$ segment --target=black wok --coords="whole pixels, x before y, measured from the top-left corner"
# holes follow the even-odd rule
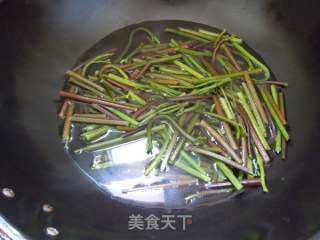
[[[320,170],[319,151],[319,83],[317,71],[320,57],[319,44],[319,19],[317,15],[320,9],[318,1],[193,1],[187,0],[165,1],[71,1],[26,1],[2,0],[0,4],[0,69],[1,85],[0,92],[1,140],[0,189],[7,187],[14,190],[16,196],[13,200],[0,196],[0,216],[22,233],[28,239],[48,239],[43,230],[50,225],[61,231],[57,239],[203,239],[309,239],[320,230],[320,196],[318,176]],[[226,29],[231,33],[236,33],[265,60],[277,79],[289,83],[290,87],[285,90],[288,118],[292,140],[289,145],[287,160],[275,159],[267,173],[267,182],[271,193],[265,194],[259,189],[251,189],[228,201],[214,206],[192,210],[172,210],[171,215],[192,215],[192,223],[183,230],[180,222],[175,230],[128,230],[128,221],[131,214],[139,214],[146,217],[152,213],[159,217],[169,213],[165,210],[136,207],[111,199],[85,176],[62,149],[56,116],[58,93],[62,86],[64,74],[88,48],[110,33],[127,25],[152,20],[145,25],[157,34],[168,25],[199,27],[195,22]],[[126,39],[129,33],[127,29],[113,33],[110,38],[115,40],[119,38]],[[55,208],[52,213],[44,213],[41,206],[47,202]],[[153,21],[167,19],[177,19],[194,22],[169,21]]]

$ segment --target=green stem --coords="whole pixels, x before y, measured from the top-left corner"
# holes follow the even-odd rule
[[[153,109],[138,117],[137,120],[140,121],[141,121],[146,118],[159,111],[164,108],[168,106],[176,104],[173,102],[166,102],[157,106],[154,106]]]
[[[269,109],[271,114],[280,130],[282,134],[286,140],[287,142],[290,138],[289,135],[286,130],[284,126],[276,113],[271,104],[265,93],[261,87],[262,86],[258,86],[258,87],[263,98],[266,104]]]
[[[134,34],[138,31],[145,31],[151,37],[152,41],[156,42],[156,43],[160,44],[160,42],[153,33],[149,30],[145,28],[140,27],[138,28],[134,28],[136,29],[132,30],[129,36],[128,42],[125,48],[115,61],[116,63],[120,61],[126,54],[130,48],[131,46],[132,41]]]
[[[243,188],[243,186],[240,182],[234,175],[231,169],[222,162],[217,160],[216,161],[216,162],[219,168],[223,173],[229,180],[234,186],[237,190],[239,190]]]
[[[149,88],[153,89],[151,88],[157,89],[161,91],[166,94],[170,94],[172,97],[172,95],[174,96],[182,94],[182,92],[177,90],[172,89],[163,85],[155,83],[145,78],[142,78],[141,81],[146,82],[150,84],[149,86],[150,86]]]
[[[101,114],[99,113],[101,112],[97,111],[90,106],[89,105],[88,110],[91,114]]]
[[[189,73],[197,78],[203,78],[204,76],[194,70],[186,65],[177,60],[174,60],[173,63],[182,68]]]
[[[194,66],[204,74],[208,76],[210,76],[212,75],[208,72],[199,64],[198,63],[192,56],[188,55],[187,56]]]
[[[231,68],[227,65],[223,59],[218,55],[217,54],[216,58],[218,62],[225,70],[225,72],[227,72],[229,74],[233,73],[232,72]]]
[[[211,74],[213,76],[219,75],[218,74],[216,71],[208,61],[203,57],[201,57],[200,60],[201,62],[207,69]]]
[[[176,74],[183,75],[191,75],[187,72],[176,69],[171,68],[162,66],[159,66],[159,71],[164,72]]]
[[[234,120],[235,118],[233,112],[231,112],[226,100],[224,98],[220,97],[219,100],[219,101],[221,104],[221,106],[227,117],[228,118],[231,120]]]
[[[260,171],[261,184],[264,192],[268,193],[268,189],[265,182],[265,176],[263,162],[261,157],[255,146],[253,147],[256,157],[257,161]]]
[[[211,36],[207,34],[203,33],[193,30],[180,27],[179,28],[178,27],[179,31],[191,34],[202,38],[205,39],[212,41],[213,41],[217,38],[215,36]]]
[[[108,53],[106,54],[105,54],[98,56],[91,61],[86,64],[83,68],[82,72],[82,76],[85,76],[86,72],[90,65],[91,66],[93,64],[97,63],[101,63],[101,61],[98,61],[104,59],[105,57],[109,57],[113,55],[113,53]],[[108,59],[104,61],[103,62],[107,63],[111,61]]]
[[[127,95],[121,91],[117,88],[115,87],[111,84],[103,79],[102,80],[101,78],[100,83],[102,83],[102,86],[103,84],[105,88],[109,88],[115,93],[118,95],[122,96]]]
[[[236,118],[232,107],[227,97],[223,87],[221,86],[220,85],[220,90],[222,91],[224,98],[225,99],[221,98],[221,101],[220,98],[219,97],[220,102],[222,102],[220,101],[224,102],[226,103],[221,103],[222,105],[222,108],[225,107],[226,109],[227,110],[223,109],[224,111],[228,111],[229,109],[231,119],[235,120]],[[232,84],[232,82],[229,83]],[[224,104],[225,106],[223,106]]]
[[[224,78],[228,78],[228,77],[233,79],[234,78],[241,77],[245,74],[251,74],[249,75],[260,73],[262,72],[262,69],[260,68],[249,71],[244,71],[228,74],[219,75],[210,77],[205,77],[201,79],[197,79],[196,84],[202,83],[207,81],[210,80],[215,80]]]
[[[164,108],[158,111],[157,114],[161,115],[170,114],[175,112],[184,108],[184,107],[189,105],[189,102],[184,102],[182,103],[176,104],[172,106],[170,106],[166,108]]]
[[[203,174],[192,168],[187,165],[185,161],[180,160],[176,162],[175,165],[176,166],[185,171],[196,177],[201,179],[207,182],[210,182],[211,180],[211,178],[207,176],[204,174]]]
[[[153,64],[163,62],[171,61],[176,59],[180,59],[182,56],[181,54],[177,54],[175,55],[167,56],[159,58],[156,58],[149,61],[148,62],[150,62],[150,64]],[[130,71],[136,69],[140,67],[142,67],[147,64],[147,60],[143,62],[139,63],[132,66],[124,69],[126,71]]]
[[[106,76],[109,78],[120,83],[133,87],[137,89],[142,88],[150,88],[150,86],[142,84],[137,83],[124,78],[122,78],[118,76],[111,73],[110,73]]]
[[[169,162],[170,164],[174,164],[175,161],[179,155],[182,148],[184,144],[186,139],[184,138],[185,137],[181,138],[177,144],[177,145],[175,149],[170,158]],[[188,125],[186,131],[189,135],[194,127],[196,120],[197,122],[201,114],[195,114]],[[183,122],[179,122],[179,123],[180,128],[183,124]]]
[[[194,67],[190,60],[189,59],[185,54],[182,54],[182,58],[185,63],[190,67],[193,68]]]
[[[184,48],[176,48],[176,51],[182,53],[191,55],[204,56],[210,56],[211,58],[212,54],[211,52],[202,52],[188,49]]]
[[[247,63],[249,67],[248,70],[253,70],[254,68],[254,67],[251,61],[248,57],[237,51],[232,51],[233,53],[239,56],[244,59]]]
[[[210,91],[211,90],[220,86],[232,80],[229,78],[227,78],[222,80],[221,81],[211,85],[212,86],[205,87],[192,92],[188,94],[187,95],[187,96],[198,95],[203,95]]]
[[[169,144],[170,140],[170,134],[171,132],[169,128],[168,130],[170,133],[168,133],[163,144],[160,151],[157,155],[153,161],[145,170],[144,175],[146,176],[150,174],[150,173],[159,163]]]
[[[90,141],[95,138],[96,138],[102,135],[108,131],[109,127],[110,126],[105,126],[101,127],[97,129],[91,131],[86,134],[85,134],[84,138],[85,136],[85,140]]]
[[[219,147],[211,147],[207,146],[202,149],[216,153],[221,153],[222,151],[223,150]]]
[[[110,125],[120,125],[126,126],[130,123],[127,121],[116,120],[102,119],[89,118],[83,117],[69,117],[70,121],[74,122],[85,123],[93,124]]]
[[[132,140],[137,139],[146,135],[147,134],[147,130],[146,129],[139,132],[129,136],[125,137],[121,137],[109,140],[102,142],[91,144],[88,145],[82,148],[75,150],[75,153],[79,153],[83,151],[90,151],[102,149],[121,143]],[[162,124],[151,128],[151,132],[153,133],[155,132],[162,131],[166,128],[165,124]]]
[[[81,82],[73,78],[70,78],[69,81],[70,82],[76,85],[97,95],[107,99],[112,99],[109,96],[101,92],[96,89]]]
[[[247,113],[250,120],[261,142],[266,150],[270,150],[270,147],[265,138],[254,117],[251,111],[249,106],[246,101],[242,92],[238,92],[238,94],[237,94],[246,112]]]
[[[184,73],[188,74],[188,76],[184,75],[174,74],[169,74],[154,72],[149,72],[145,74],[145,76],[154,78],[158,78],[171,80],[175,80],[180,79],[192,82],[196,79],[192,76],[190,76],[188,72],[184,72]],[[179,71],[183,72],[182,70],[176,70]]]
[[[103,93],[106,93],[106,90],[100,85],[92,81],[91,81],[84,77],[76,73],[69,70],[65,73],[68,75],[87,85],[94,88]]]
[[[204,175],[206,175],[206,171],[201,167],[198,164],[195,160],[184,151],[182,149],[181,154],[181,156],[194,168],[199,172]]]
[[[92,165],[92,168],[96,170],[97,169],[102,169],[112,167],[116,165],[117,164],[113,161],[106,161],[108,162],[104,162],[95,164]]]
[[[233,46],[237,49],[243,54],[247,57],[253,62],[257,65],[264,70],[265,74],[265,76],[264,78],[259,80],[255,79],[251,79],[253,80],[258,81],[265,81],[269,79],[270,77],[270,72],[268,68],[262,63],[259,61],[248,52],[241,46],[238,43],[234,42],[233,41]]]
[[[141,42],[136,49],[135,49],[126,57],[120,61],[120,64],[124,64],[128,62],[128,60],[138,53],[141,52],[142,49],[144,45],[143,42]]]
[[[234,161],[228,159],[216,153],[205,150],[201,148],[188,146],[189,147],[185,147],[185,150],[190,151],[191,151],[207,156],[218,160],[235,168],[248,174],[252,174],[247,168],[239,164]]]
[[[236,136],[238,140],[240,137],[240,135],[246,136],[247,134],[245,129],[243,125],[236,122],[228,118],[218,114],[210,112],[204,112],[199,110],[196,112],[202,112],[200,113],[205,114],[211,116],[215,118],[217,118],[230,124],[236,128],[237,133]]]
[[[266,129],[261,117],[256,106],[252,96],[245,82],[244,83],[243,81],[242,86],[249,101],[251,108],[256,119],[258,125],[261,131],[266,138]]]
[[[146,101],[145,101],[137,95],[131,91],[130,92],[129,90],[128,95],[135,100],[140,104],[142,105],[146,105],[147,104]]]
[[[156,116],[149,121],[147,127],[147,144],[146,148],[149,153],[152,149],[153,147],[151,136],[151,130],[150,132],[153,122],[159,119],[163,119],[167,120],[171,123],[173,124],[174,128],[178,131],[186,138],[192,142],[196,144],[198,144],[197,139],[194,138],[181,128],[170,116],[164,115],[158,115],[160,116]]]
[[[280,153],[281,149],[281,138],[282,138],[280,129],[279,128],[278,126],[277,128],[276,143],[275,147],[275,151],[276,153]],[[275,85],[271,85],[271,90],[272,96],[276,104],[279,106],[278,95],[277,90]]]
[[[247,167],[251,173],[252,171],[253,173],[253,165],[252,156],[248,156],[247,161]],[[247,174],[247,178],[250,179],[254,178],[254,175]]]
[[[176,34],[182,36],[187,37],[191,39],[198,40],[204,42],[209,42],[209,40],[204,39],[200,37],[196,36],[192,34],[187,33],[180,31],[168,28],[164,30],[166,31],[164,32],[168,32]]]
[[[95,129],[99,127],[100,127],[100,125],[96,125],[92,124],[94,125],[88,125],[82,128],[81,130],[84,131],[90,131]]]
[[[124,120],[129,122],[134,126],[138,126],[139,124],[140,123],[133,118],[124,113],[123,113],[120,111],[112,108],[108,108],[108,110],[109,110],[114,114]]]
[[[178,130],[177,132],[176,130],[173,134],[166,152],[166,154],[162,161],[162,163],[160,169],[162,171],[164,170],[168,162],[172,152],[173,152],[174,147],[177,141],[179,134]],[[187,114],[183,114],[179,119],[178,123],[180,127],[182,126],[186,118]],[[168,163],[172,164],[172,162],[170,162]]]
[[[196,103],[192,106],[186,109],[182,109],[182,107],[176,114],[176,116],[179,116],[185,113],[197,110],[200,105],[200,101],[196,101]]]
[[[99,76],[102,80],[102,75],[104,72],[106,70],[110,68],[111,68],[119,72],[123,77],[123,78],[128,79],[129,79],[129,78],[125,72],[119,67],[117,65],[111,64],[110,64],[103,66],[99,71]]]
[[[215,38],[217,38],[220,34],[204,30],[200,29],[199,28],[199,32],[209,36],[211,36]],[[231,38],[230,41],[240,43],[240,45],[243,41],[242,39],[234,37],[235,38]],[[222,38],[231,37],[228,35],[224,35],[226,36],[222,36]]]

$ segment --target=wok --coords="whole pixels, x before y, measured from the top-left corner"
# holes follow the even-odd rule
[[[320,196],[318,176],[320,170],[319,151],[319,85],[316,73],[319,66],[319,21],[317,14],[320,10],[318,1],[303,2],[299,1],[193,1],[187,0],[165,1],[130,0],[116,1],[27,1],[3,0],[0,4],[1,43],[0,48],[1,86],[0,90],[1,142],[0,189],[7,187],[14,190],[16,198],[10,199],[0,196],[0,207],[1,219],[16,229],[27,239],[51,239],[44,232],[45,227],[56,227],[60,233],[57,239],[178,239],[319,239],[316,234],[320,227]],[[58,93],[62,86],[65,71],[76,63],[79,56],[105,36],[118,29],[107,38],[124,43],[132,27],[121,29],[127,25],[151,20],[144,24],[158,35],[167,25],[196,27],[201,26],[195,22],[212,26],[237,34],[264,59],[277,79],[289,83],[290,87],[285,90],[288,120],[292,139],[288,147],[288,156],[286,160],[275,159],[267,173],[267,183],[271,193],[265,194],[259,189],[251,189],[228,201],[217,205],[190,210],[172,210],[169,214],[166,210],[137,207],[111,199],[88,178],[67,155],[62,146],[56,117]],[[192,223],[183,230],[180,222],[176,230],[128,230],[129,215],[139,215],[146,217],[152,213],[158,217],[166,214],[179,215],[192,215]],[[54,207],[53,213],[44,213],[41,206],[47,203]],[[174,18],[179,20],[161,21]]]

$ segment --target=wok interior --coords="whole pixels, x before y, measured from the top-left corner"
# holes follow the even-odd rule
[[[67,239],[103,239],[107,236],[121,238],[137,236],[151,237],[155,234],[150,232],[133,233],[127,230],[128,216],[132,213],[148,216],[151,212],[159,216],[167,212],[158,209],[152,210],[138,208],[119,203],[107,197],[94,186],[73,164],[62,149],[56,119],[56,107],[57,93],[60,89],[65,70],[74,64],[76,58],[90,46],[114,30],[125,26],[133,22],[141,22],[146,20],[183,19],[203,23],[237,33],[255,50],[259,53],[271,69],[278,80],[287,82],[291,85],[285,92],[292,139],[288,151],[288,159],[284,161],[274,161],[266,179],[273,194],[265,195],[261,192],[249,192],[218,206],[183,212],[193,214],[193,222],[188,231],[159,231],[156,237],[167,236],[174,238],[182,235],[187,239],[215,237],[219,239],[247,239],[256,235],[261,239],[285,239],[308,238],[319,229],[319,193],[316,183],[320,165],[317,159],[319,129],[316,124],[319,117],[319,85],[315,76],[319,60],[319,46],[318,35],[319,21],[315,16],[317,7],[316,2],[305,4],[295,1],[272,1],[249,3],[245,1],[204,1],[201,5],[194,1],[138,1],[134,4],[130,1],[109,1],[109,3],[80,1],[76,4],[66,1],[62,3],[50,3],[3,1],[0,6],[1,25],[5,33],[1,46],[1,75],[3,80],[1,90],[1,131],[7,143],[1,149],[2,156],[1,173],[1,187],[10,187],[14,189],[17,197],[11,201],[1,198],[1,214],[27,235],[35,239],[43,238],[43,226],[54,225],[61,230],[61,237]],[[53,216],[43,215],[38,211],[43,203],[51,203],[56,209]],[[153,31],[161,28],[169,22],[157,21],[150,23]],[[194,23],[171,21],[171,26],[179,26],[185,24],[192,27]],[[146,9],[145,15],[140,13],[141,9]]]

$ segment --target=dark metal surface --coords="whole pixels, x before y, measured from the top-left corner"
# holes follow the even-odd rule
[[[319,5],[317,1],[303,3],[296,1],[202,1],[179,0],[175,1],[71,1],[14,1],[4,0],[0,5],[0,73],[1,85],[0,92],[1,140],[0,188],[9,187],[17,194],[13,200],[0,196],[0,214],[31,239],[47,239],[43,229],[50,226],[57,228],[60,232],[59,239],[187,239],[308,239],[320,229],[320,196],[318,176],[320,169],[319,152],[319,82],[316,72],[319,67]],[[56,102],[66,69],[72,66],[84,51],[108,34],[127,25],[144,21],[176,19],[198,22],[236,33],[265,60],[278,80],[289,82],[290,87],[285,90],[288,116],[292,137],[286,161],[274,161],[271,168],[267,170],[267,182],[271,193],[267,195],[256,189],[222,204],[192,211],[174,211],[170,214],[191,214],[193,222],[184,232],[180,226],[177,230],[142,231],[138,230],[128,231],[129,214],[140,214],[145,217],[152,213],[159,217],[167,212],[160,210],[150,210],[134,207],[114,201],[93,185],[68,157],[61,146],[56,115]],[[43,212],[41,206],[46,203],[51,204],[55,210],[49,214]],[[153,22],[152,27],[162,27],[161,22]]]

